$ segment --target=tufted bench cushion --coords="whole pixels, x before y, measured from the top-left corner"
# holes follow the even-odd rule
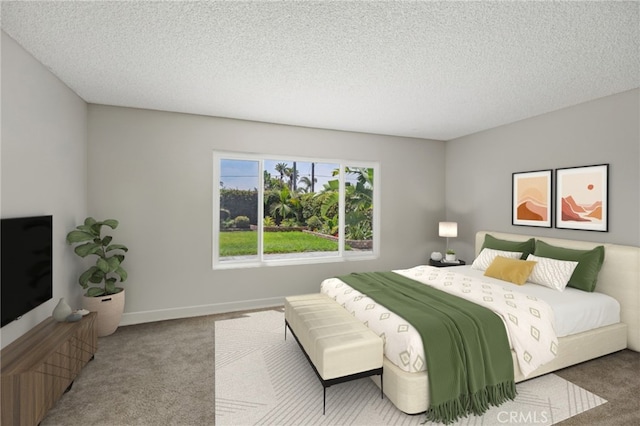
[[[285,323],[296,338],[325,388],[337,383],[373,375],[382,375],[383,355],[383,340],[333,300],[324,294],[308,294],[310,295],[293,296],[285,298]]]

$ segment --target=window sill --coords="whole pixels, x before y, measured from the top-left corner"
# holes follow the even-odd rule
[[[225,261],[214,262],[213,270],[234,269],[282,266],[306,265],[328,263],[334,263],[356,261],[374,260],[380,258],[375,252],[367,252],[365,253],[351,254],[342,256],[334,255],[320,256],[313,254],[314,257],[301,257],[298,255],[295,257],[289,257],[266,259],[261,261],[256,259]]]

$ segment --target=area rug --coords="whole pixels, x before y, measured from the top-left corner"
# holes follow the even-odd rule
[[[322,413],[322,386],[291,333],[284,337],[284,313],[272,310],[248,314],[244,317],[215,322],[215,425],[423,425],[424,415],[408,415],[398,410],[387,398],[381,399],[379,389],[368,377],[327,388],[326,415]],[[472,416],[463,419],[455,425],[489,425],[522,424],[551,425],[605,403],[605,400],[553,374],[549,374],[517,385],[518,395],[515,400],[493,408],[480,417]]]

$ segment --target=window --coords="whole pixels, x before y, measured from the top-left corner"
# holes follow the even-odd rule
[[[378,204],[379,176],[377,163],[243,154],[214,152],[214,196],[213,263],[216,268],[309,263],[371,258],[378,256],[378,215],[375,208]]]

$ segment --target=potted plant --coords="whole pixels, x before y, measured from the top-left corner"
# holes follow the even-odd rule
[[[445,260],[448,262],[455,262],[456,258],[455,254],[455,250],[451,249],[447,249],[445,257]]]
[[[119,224],[118,220],[110,219],[98,221],[91,217],[87,217],[82,225],[77,226],[75,230],[68,233],[66,239],[68,244],[77,244],[74,250],[77,255],[83,258],[90,256],[95,256],[96,260],[95,264],[81,274],[78,282],[86,292],[83,297],[83,308],[98,313],[97,322],[98,336],[106,336],[114,333],[120,322],[124,308],[124,288],[115,286],[117,282],[124,282],[127,278],[127,273],[122,266],[128,248],[121,244],[112,244],[112,236],[106,235],[102,236],[103,225],[115,230]]]

